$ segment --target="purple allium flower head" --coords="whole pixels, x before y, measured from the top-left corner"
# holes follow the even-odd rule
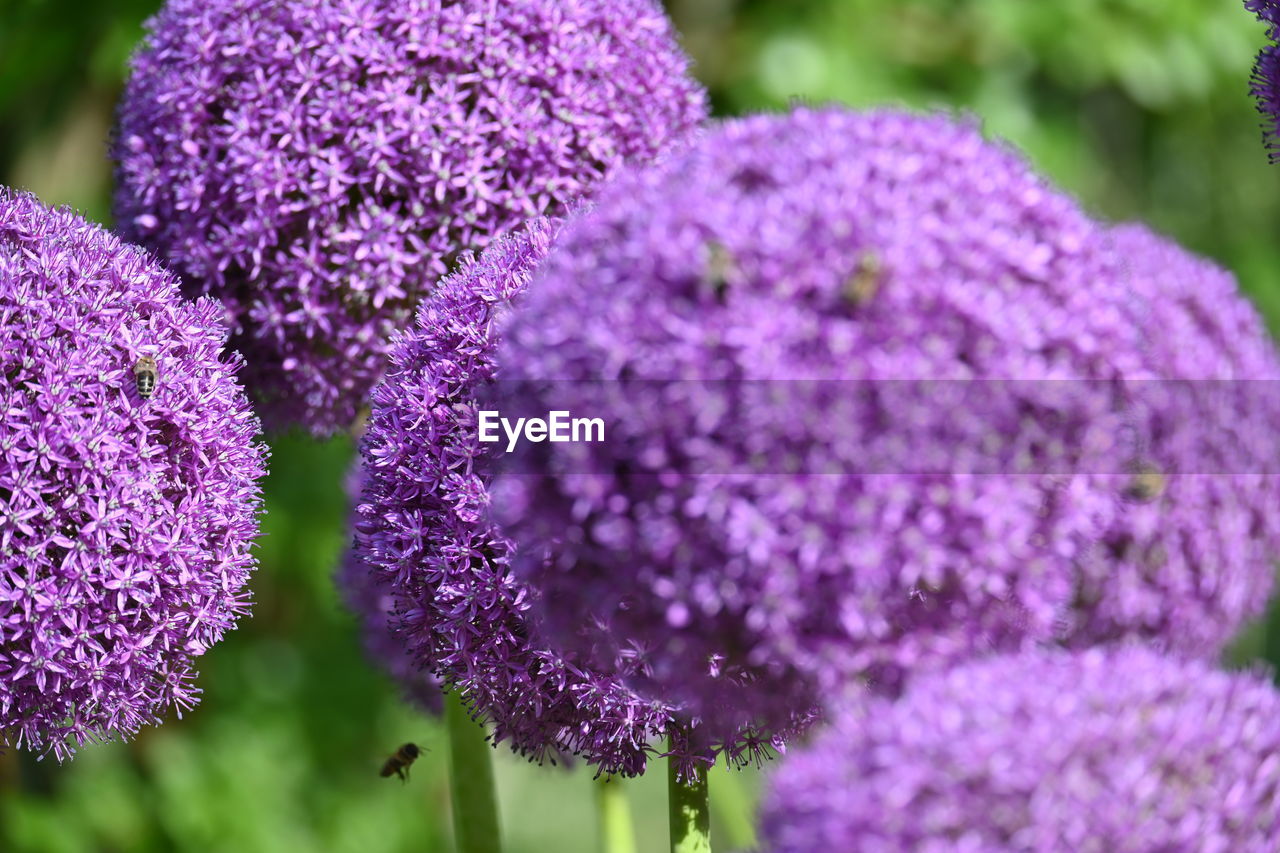
[[[1262,48],[1258,55],[1252,75],[1251,90],[1256,100],[1259,112],[1264,116],[1264,139],[1273,162],[1280,158],[1280,152],[1277,148],[1277,139],[1280,135],[1280,3],[1275,0],[1246,0],[1245,5],[1248,10],[1254,12],[1260,20],[1267,24],[1267,34],[1272,43]]]
[[[1097,541],[1077,558],[1075,599],[1060,628],[1065,642],[1078,647],[1133,636],[1149,639],[1174,652],[1208,658],[1216,656],[1245,622],[1263,613],[1273,586],[1275,561],[1280,552],[1280,530],[1273,516],[1280,500],[1275,423],[1280,422],[1280,370],[1276,350],[1257,311],[1241,296],[1233,276],[1209,262],[1191,255],[1140,226],[1126,225],[1111,229],[1112,249],[1122,260],[1129,294],[1121,310],[1143,334],[1143,363],[1163,381],[1140,383],[1139,401],[1150,409],[1143,432],[1149,437],[1145,459],[1161,472],[1156,493],[1147,500],[1127,502],[1106,524]]]
[[[50,210],[31,197],[0,191],[0,739],[14,746],[66,757],[88,741],[130,735],[170,710],[188,708],[196,702],[193,664],[248,608],[247,577],[255,563],[249,548],[257,532],[258,480],[264,473],[266,450],[255,440],[260,427],[235,376],[240,359],[225,356],[220,306],[208,298],[191,304],[179,294],[177,281],[149,256],[66,210]],[[140,394],[134,366],[145,355],[154,359],[159,377],[150,397]]]
[[[384,364],[386,339],[462,250],[482,247],[494,235],[534,215],[555,213],[622,162],[648,159],[705,117],[704,93],[687,74],[687,63],[656,0],[170,0],[153,20],[124,95],[112,151],[117,167],[116,213],[126,237],[155,250],[194,291],[218,296],[234,322],[232,345],[247,355],[246,379],[270,428],[298,422],[319,435],[349,426]]]
[[[443,281],[438,292],[421,306],[415,326],[393,340],[386,379],[374,389],[372,411],[361,448],[365,479],[355,525],[355,550],[368,568],[394,592],[392,627],[417,665],[429,668],[494,725],[497,739],[538,760],[562,753],[580,754],[604,771],[634,774],[644,770],[647,744],[670,731],[673,709],[659,699],[639,695],[622,684],[615,670],[591,670],[538,639],[528,619],[532,591],[508,569],[513,543],[490,521],[488,509],[493,446],[478,443],[476,427],[480,394],[495,378],[496,323],[527,285],[535,267],[548,250],[556,225],[536,220],[520,233],[492,244],[483,255]],[[677,734],[676,751],[689,760],[710,758],[711,746]],[[733,737],[734,753],[765,748],[754,731]]]
[[[1154,851],[1272,851],[1280,834],[1280,696],[1263,678],[1215,671],[1205,663],[1180,661],[1137,646],[1076,652],[1042,651],[969,663],[953,670],[914,680],[899,701],[867,700],[846,711],[809,748],[792,753],[771,778],[762,816],[764,848],[772,853],[930,851],[1053,853],[1066,850],[1147,853]]]
[[[1035,175],[1018,156],[948,117],[806,109],[725,123],[655,166],[624,171],[599,192],[595,207],[568,223],[504,334],[495,358],[514,394],[535,394],[533,409],[604,418],[607,443],[533,444],[528,463],[494,481],[494,516],[519,547],[511,568],[537,595],[539,630],[587,666],[625,673],[625,684],[678,706],[718,731],[753,723],[765,732],[834,687],[862,677],[891,692],[907,673],[1040,638],[1087,642],[1135,632],[1198,654],[1214,652],[1244,616],[1259,612],[1270,584],[1275,537],[1260,509],[1275,504],[1277,478],[1254,475],[1205,483],[1194,443],[1167,443],[1152,451],[1166,482],[1162,495],[1130,499],[1137,476],[1117,435],[1127,424],[1143,437],[1177,423],[1165,379],[1280,377],[1262,328],[1227,276],[1136,230],[1103,228]]]
[[[392,621],[396,618],[394,592],[385,573],[371,571],[362,558],[362,551],[348,547],[339,564],[335,580],[343,600],[358,622],[368,657],[388,675],[402,690],[406,699],[424,711],[438,714],[442,706],[442,699],[437,681],[426,671],[414,663],[403,640],[393,632]],[[357,501],[362,489],[361,465],[355,464],[347,476],[347,493]],[[351,519],[353,523],[358,518],[359,510],[353,505]]]

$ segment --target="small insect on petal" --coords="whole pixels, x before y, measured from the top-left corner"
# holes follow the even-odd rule
[[[846,280],[843,290],[843,295],[846,301],[853,307],[859,307],[870,301],[878,291],[881,283],[882,265],[878,257],[874,254],[869,252],[862,255],[859,259],[854,273]]]
[[[1123,492],[1126,498],[1139,503],[1151,503],[1163,494],[1166,484],[1166,479],[1163,473],[1156,467],[1148,463],[1141,463],[1134,472],[1132,478],[1126,486]]]
[[[138,394],[144,399],[152,398],[158,381],[158,369],[156,361],[153,356],[146,355],[139,357],[133,368]]]
[[[710,242],[707,246],[707,263],[705,280],[716,301],[722,304],[725,302],[729,281],[735,274],[736,270],[733,257],[727,248],[718,242]]]

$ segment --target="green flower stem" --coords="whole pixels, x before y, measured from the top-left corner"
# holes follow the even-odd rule
[[[631,813],[624,786],[620,777],[606,777],[595,780],[596,797],[600,834],[600,853],[638,853]]]
[[[719,828],[724,830],[726,841],[731,848],[737,850],[756,849],[757,841],[753,817],[755,808],[753,796],[743,778],[743,772],[737,769],[723,768],[714,772],[715,780],[710,789],[710,804]]]
[[[678,777],[676,759],[668,758],[668,768],[669,824],[672,853],[711,853],[707,774],[705,768],[699,766],[692,781],[681,781]]]
[[[499,824],[490,748],[483,728],[473,720],[456,691],[446,695],[446,719],[450,748],[450,780],[455,843],[458,853],[501,853]]]

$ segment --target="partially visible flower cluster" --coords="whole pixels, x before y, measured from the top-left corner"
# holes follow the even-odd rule
[[[478,442],[477,405],[495,378],[496,323],[529,283],[535,267],[548,251],[556,225],[536,220],[516,236],[497,242],[442,283],[439,292],[421,306],[416,325],[393,341],[388,375],[373,393],[373,408],[361,449],[365,478],[355,520],[355,549],[367,568],[394,592],[393,626],[416,666],[431,670],[451,689],[459,690],[480,716],[493,722],[497,740],[509,740],[514,749],[540,760],[562,753],[580,754],[607,773],[643,773],[650,742],[669,734],[676,736],[675,750],[686,763],[708,761],[722,747],[735,757],[767,748],[770,740],[752,731],[689,734],[672,730],[673,708],[659,697],[641,696],[624,685],[616,668],[594,669],[541,640],[529,619],[530,601],[539,594],[510,573],[513,544],[490,520],[488,483],[493,473],[494,446]],[[797,727],[809,720],[797,713]]]
[[[1257,102],[1258,111],[1265,117],[1264,130],[1264,139],[1273,162],[1280,158],[1280,2],[1276,0],[1245,0],[1245,7],[1256,14],[1260,20],[1267,24],[1267,34],[1272,43],[1261,49],[1256,61],[1252,77],[1251,90]]]
[[[1280,24],[1280,3],[1275,0],[1245,0],[1245,8],[1257,15],[1258,19],[1268,24]]]
[[[763,812],[764,848],[772,853],[809,853],[820,850],[878,853],[901,850],[1048,853],[1067,850],[1142,853],[1153,851],[1273,851],[1280,832],[1280,697],[1263,678],[1215,671],[1205,664],[1177,661],[1134,647],[1080,652],[1044,651],[982,661],[914,681],[897,703],[871,698],[845,711],[830,730],[804,751],[792,753],[772,777]]]
[[[1106,525],[1095,543],[1077,557],[1072,609],[1064,613],[1060,634],[1069,645],[1080,647],[1127,637],[1140,637],[1176,653],[1213,659],[1248,620],[1263,614],[1274,585],[1274,564],[1280,553],[1280,527],[1274,513],[1280,502],[1280,473],[1276,425],[1280,420],[1280,361],[1261,317],[1239,290],[1233,275],[1134,224],[1111,229],[1112,250],[1123,262],[1126,297],[1118,310],[1143,334],[1142,363],[1152,378],[1131,382],[1137,455],[1152,475],[1147,495],[1132,495],[1135,481],[1125,476],[1112,486],[1131,498]]]
[[[249,608],[245,581],[255,562],[250,552],[260,501],[257,481],[264,473],[265,449],[255,441],[259,426],[235,377],[240,359],[223,355],[226,333],[216,301],[188,302],[180,296],[176,280],[148,256],[66,210],[50,210],[31,197],[0,190],[0,741],[63,759],[89,741],[129,736],[171,709],[189,708],[197,701],[193,664]],[[139,383],[134,370],[145,356],[154,360],[158,381],[153,389]]]
[[[823,109],[730,121],[653,167],[626,171],[600,191],[595,208],[568,224],[505,333],[496,361],[522,395],[549,388],[531,407],[603,417],[610,433],[606,443],[537,444],[520,470],[494,482],[495,515],[519,548],[513,568],[538,594],[541,626],[553,641],[601,670],[629,671],[628,684],[722,726],[774,720],[858,678],[892,692],[909,673],[1038,639],[1084,644],[1136,633],[1194,654],[1213,654],[1245,618],[1260,611],[1271,584],[1277,478],[1262,476],[1270,430],[1263,412],[1231,424],[1241,436],[1217,437],[1217,458],[1181,438],[1182,398],[1159,384],[1174,378],[1276,379],[1280,372],[1262,327],[1227,276],[1140,231],[1101,227],[1033,173],[1019,157],[948,117]],[[1154,462],[1163,488],[1139,495],[1136,466]],[[1205,483],[1200,465],[1221,463],[1248,475]],[[1144,450],[1115,439],[1124,426],[1156,445]]]
[[[359,556],[395,596],[393,621],[415,664],[458,686],[518,749],[580,751],[609,771],[642,769],[645,741],[678,731],[689,760],[750,759],[808,725],[822,697],[864,678],[892,693],[909,675],[1036,639],[1081,645],[1138,635],[1190,655],[1211,655],[1266,600],[1278,535],[1262,514],[1280,480],[1250,467],[1269,463],[1269,423],[1280,415],[1244,392],[1231,399],[1229,441],[1200,426],[1171,379],[1270,380],[1280,375],[1272,345],[1229,276],[1139,228],[1098,226],[1012,155],[950,118],[829,109],[729,122],[657,165],[623,172],[552,241],[548,224],[487,253],[423,306],[416,328],[397,339],[363,447],[367,477],[356,525]],[[498,386],[498,403],[606,416],[611,444],[537,444],[525,469],[498,473],[492,446],[479,442],[477,410]],[[872,471],[867,459],[903,460],[903,442],[916,469]],[[539,386],[561,395],[543,407]]]
[[[336,574],[335,582],[345,604],[358,622],[368,658],[387,673],[400,688],[407,699],[421,709],[430,713],[439,713],[442,707],[442,699],[436,679],[412,660],[404,643],[392,629],[392,621],[396,619],[394,591],[383,574],[371,571],[356,549],[348,548],[343,555]],[[346,491],[353,501],[358,500],[362,486],[361,468],[357,463],[348,474]],[[358,517],[358,511],[353,504],[349,525]]]
[[[530,216],[557,212],[621,163],[650,158],[705,118],[704,98],[656,0],[513,1],[484,0],[170,0],[153,20],[124,95],[113,150],[117,171],[116,215],[126,237],[156,251],[192,289],[221,299],[234,325],[233,346],[248,357],[246,378],[269,428],[299,423],[320,435],[350,426],[385,361],[385,339],[463,250],[474,249]]]

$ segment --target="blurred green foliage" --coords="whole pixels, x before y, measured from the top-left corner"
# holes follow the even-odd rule
[[[1248,89],[1249,68],[1264,32],[1236,0],[668,0],[720,116],[783,107],[795,100],[936,107],[973,113],[1102,217],[1143,220],[1235,270],[1274,327],[1280,327],[1280,168],[1268,167]],[[145,731],[135,742],[90,748],[64,767],[10,752],[0,759],[0,851],[396,851],[449,849],[447,759],[439,726],[400,701],[394,687],[365,664],[353,621],[338,604],[330,577],[344,543],[342,476],[352,453],[349,441],[274,440],[254,616],[208,654],[202,664],[203,703],[185,717]],[[126,60],[157,0],[0,0],[0,180],[108,222],[110,178],[105,146]],[[500,750],[496,755],[506,837],[511,851],[593,850],[595,835],[590,772],[534,768]],[[666,831],[662,773],[627,783],[644,851],[661,850]],[[756,783],[750,774],[713,777],[713,789],[740,789],[717,828],[722,837],[740,836]],[[1280,660],[1280,615],[1247,631],[1234,652],[1235,661]],[[376,777],[380,761],[406,739],[429,747],[406,786]]]

